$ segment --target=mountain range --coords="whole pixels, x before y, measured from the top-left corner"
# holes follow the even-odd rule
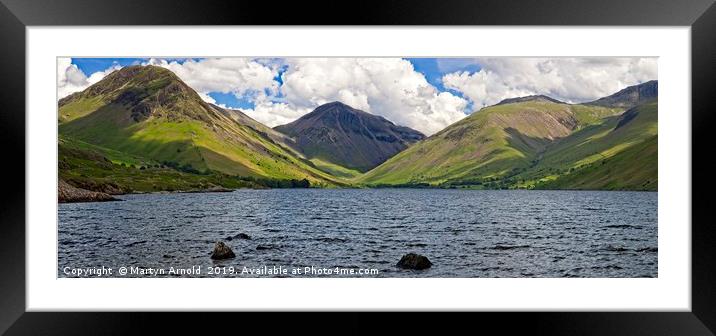
[[[499,104],[482,109],[400,153],[383,164],[360,177],[360,182],[371,185],[479,186],[489,188],[623,189],[644,190],[656,189],[657,101],[633,107],[625,112],[620,108],[558,103],[536,98],[513,103]]]
[[[612,95],[582,104],[568,104],[546,96],[515,97],[481,109],[429,137],[417,131],[339,102],[326,103],[291,123],[271,129],[238,110],[226,109],[203,101],[197,93],[169,70],[152,65],[125,67],[110,74],[97,83],[58,101],[60,179],[76,187],[97,191],[116,193],[249,187],[335,187],[358,186],[379,187],[520,188],[657,190],[657,81],[652,81],[626,88]]]

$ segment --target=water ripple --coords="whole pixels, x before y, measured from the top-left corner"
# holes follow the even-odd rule
[[[379,277],[656,277],[658,268],[657,225],[657,193],[645,192],[553,191],[497,191],[406,189],[278,189],[274,190],[239,190],[232,193],[124,195],[121,203],[80,203],[59,205],[59,267],[130,266],[159,267],[232,265],[239,267],[283,266],[288,267],[307,266],[328,267],[337,265],[380,269]],[[429,256],[434,266],[426,271],[408,271],[397,269],[395,265],[402,255],[411,252]],[[209,258],[214,242],[225,239],[238,256],[233,259],[215,262]],[[239,231],[251,239],[236,239]]]

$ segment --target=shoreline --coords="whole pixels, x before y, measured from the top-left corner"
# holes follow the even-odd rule
[[[117,201],[124,201],[113,196],[132,195],[138,195],[187,194],[212,193],[230,193],[239,190],[252,190],[295,189],[348,190],[362,190],[366,189],[375,190],[385,189],[400,190],[444,190],[467,191],[565,191],[588,192],[628,192],[651,193],[658,193],[658,190],[616,190],[594,189],[487,189],[465,188],[451,188],[429,187],[409,188],[411,187],[354,187],[332,188],[253,188],[248,187],[235,189],[225,188],[196,189],[188,190],[162,191],[156,191],[144,192],[140,191],[124,193],[110,194],[106,194],[114,199],[110,200],[108,199],[104,200],[100,199],[96,200],[85,199],[81,200],[59,201],[58,204],[67,203],[87,203]],[[88,192],[99,193],[93,191],[87,190]]]

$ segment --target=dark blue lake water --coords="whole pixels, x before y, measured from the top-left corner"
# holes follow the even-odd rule
[[[207,269],[211,267],[232,267],[237,273],[246,268],[282,266],[288,268],[313,266],[318,268],[377,269],[379,274],[370,277],[657,277],[657,192],[561,191],[498,191],[411,189],[275,189],[271,190],[239,190],[229,193],[160,194],[124,195],[122,202],[59,204],[58,277],[66,277],[65,268],[136,266],[141,269],[162,269],[201,266],[202,274],[185,276],[208,276]],[[403,254],[413,252],[427,256],[434,265],[422,271],[398,269],[395,265]],[[225,241],[237,255],[235,259],[212,261],[210,255],[216,240]],[[240,233],[248,234],[252,239],[231,238]],[[251,276],[244,274],[227,274],[222,276]]]

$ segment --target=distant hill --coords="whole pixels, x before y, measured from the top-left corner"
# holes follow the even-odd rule
[[[81,92],[75,93],[59,101],[59,134],[68,139],[74,139],[96,146],[157,162],[186,171],[201,174],[216,172],[223,174],[275,179],[305,179],[314,184],[332,185],[340,182],[330,175],[318,169],[295,152],[289,144],[282,143],[284,136],[236,111],[230,111],[204,102],[198,94],[169,70],[154,66],[129,66],[108,75],[104,79]]]
[[[528,96],[504,99],[495,105],[499,105],[515,103],[531,101],[536,101],[549,102],[561,104],[565,103],[563,102],[544,95],[532,95]]]
[[[638,105],[647,103],[656,100],[658,96],[658,80],[653,80],[644,83],[628,87],[613,94],[585,104],[609,107],[614,107],[627,109]]]
[[[296,147],[308,158],[316,162],[328,163],[363,172],[371,169],[425,137],[422,133],[407,127],[396,125],[384,118],[351,107],[339,102],[332,102],[318,107],[313,111],[291,123],[275,127],[274,129],[291,137],[294,141]]]
[[[415,186],[420,185],[450,187],[501,188],[609,189],[657,190],[656,144],[657,118],[657,100],[651,98],[650,89],[643,89],[640,99],[630,100],[631,94],[623,94],[609,101],[625,105],[627,101],[644,101],[648,102],[625,112],[625,108],[580,104],[567,104],[542,96],[522,97],[484,108],[430,137],[419,142],[358,178],[359,183],[376,186]],[[625,92],[639,92],[638,88],[627,88]]]

